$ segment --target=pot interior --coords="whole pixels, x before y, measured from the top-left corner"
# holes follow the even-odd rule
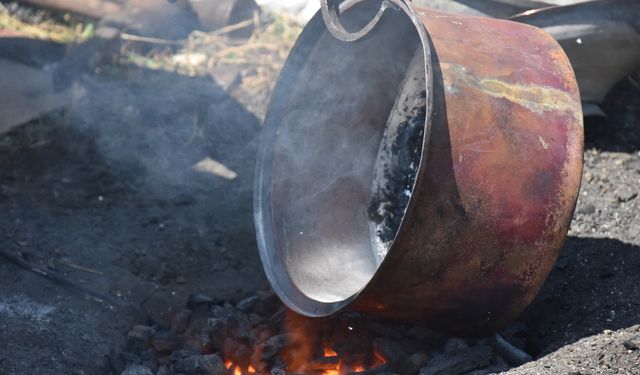
[[[422,53],[420,37],[409,17],[400,10],[388,10],[374,30],[361,41],[349,43],[343,42],[330,35],[318,15],[306,28],[282,73],[265,125],[266,136],[258,171],[256,210],[259,243],[266,272],[276,291],[291,307],[307,315],[327,315],[345,306],[368,284],[381,263],[371,227],[370,210],[375,165],[386,125],[415,51]],[[341,16],[347,28],[355,30],[367,23],[379,8],[379,1],[367,1],[352,8]]]

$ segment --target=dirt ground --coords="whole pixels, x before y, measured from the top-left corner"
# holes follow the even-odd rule
[[[84,287],[117,300],[122,306],[98,302],[0,260],[0,374],[92,374],[109,373],[108,357],[134,322],[142,322],[146,314],[160,321],[170,314],[170,307],[184,303],[189,293],[202,293],[232,302],[255,290],[267,288],[256,251],[252,218],[252,190],[256,140],[260,121],[209,80],[186,78],[178,75],[134,70],[132,76],[119,74],[120,79],[90,77],[77,85],[73,108],[41,119],[0,137],[0,247],[18,257],[63,276]],[[234,180],[196,171],[190,167],[206,157],[219,161],[239,175]]]
[[[259,119],[212,80],[134,68],[98,74],[85,73],[70,86],[73,97],[71,108],[53,113],[0,137],[0,248],[29,263],[63,277],[110,300],[101,301],[0,259],[0,374],[111,374],[111,363],[132,324],[162,322],[194,292],[233,302],[255,291],[268,288],[257,254],[252,217],[252,192]],[[583,183],[576,213],[565,249],[543,290],[515,325],[523,327],[519,336],[537,360],[509,372],[516,374],[640,374],[640,174],[640,88],[628,81],[619,86],[605,105],[609,119],[589,122]],[[238,175],[234,180],[192,168],[206,157],[217,161]],[[262,112],[268,103],[263,95],[255,105]]]

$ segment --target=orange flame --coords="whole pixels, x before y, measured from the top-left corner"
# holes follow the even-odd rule
[[[324,347],[323,352],[324,353],[324,357],[336,357],[337,355],[337,354],[332,348],[328,347]]]

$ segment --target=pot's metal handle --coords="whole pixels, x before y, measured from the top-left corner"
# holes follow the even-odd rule
[[[359,40],[368,34],[377,24],[386,10],[390,8],[395,8],[395,5],[391,1],[387,0],[383,1],[379,10],[373,19],[365,26],[361,29],[355,32],[348,31],[343,25],[340,20],[340,5],[343,0],[320,0],[323,18],[326,26],[330,33],[336,38],[346,42],[353,42]],[[402,2],[406,3],[412,0],[391,0],[394,2]]]

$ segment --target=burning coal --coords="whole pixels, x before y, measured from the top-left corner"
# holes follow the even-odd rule
[[[492,339],[466,340],[448,337],[420,327],[392,322],[346,310],[329,318],[307,318],[286,309],[273,293],[262,292],[241,301],[235,306],[225,302],[216,303],[210,298],[200,295],[192,295],[184,308],[176,312],[170,325],[136,326],[128,333],[128,343],[124,353],[111,359],[115,373],[120,373],[125,365],[141,372],[122,372],[138,374],[148,370],[156,374],[215,375],[263,375],[309,374],[316,375],[379,374],[454,374],[499,372],[532,359],[529,355],[510,343],[523,347],[525,343],[521,337],[523,326],[513,327],[504,335]]]

